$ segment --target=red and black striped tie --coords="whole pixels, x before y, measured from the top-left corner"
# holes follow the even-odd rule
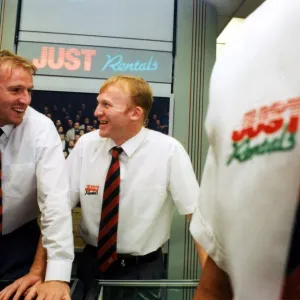
[[[112,158],[111,163],[109,169],[107,173],[103,195],[103,199],[100,223],[99,231],[98,242],[97,256],[98,266],[101,272],[105,272],[110,266],[117,258],[117,235],[119,214],[120,186],[120,170],[119,155],[122,153],[123,149],[119,147],[114,147],[112,150]]]
[[[2,174],[1,157],[1,149],[0,151],[0,237],[2,234]],[[3,131],[0,127],[0,137],[3,133]]]

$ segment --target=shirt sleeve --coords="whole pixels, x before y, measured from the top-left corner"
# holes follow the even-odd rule
[[[81,156],[82,148],[81,139],[79,139],[76,144],[75,146],[67,158],[66,162],[69,179],[70,190],[71,200],[71,208],[75,208],[80,201],[80,184],[81,164],[82,160]]]
[[[70,282],[72,264],[74,257],[74,249],[72,229],[72,220],[68,180],[65,165],[65,161],[61,147],[61,142],[53,124],[49,124],[46,131],[45,129],[42,134],[44,142],[38,162],[36,171],[38,192],[38,202],[41,213],[41,226],[43,246],[47,251],[47,267],[45,281],[56,280]]]
[[[224,269],[224,256],[220,246],[217,241],[212,227],[214,217],[213,216],[215,211],[216,173],[216,165],[212,149],[210,146],[207,156],[205,164],[201,181],[201,185],[197,201],[197,205],[191,220],[190,227],[190,231],[194,239],[204,248],[207,253],[218,265]]]
[[[186,151],[180,143],[176,141],[175,147],[173,149],[170,160],[170,172],[169,191],[176,206],[180,214],[184,215],[191,214],[194,212],[196,206],[199,190],[199,185],[196,178],[189,156]]]
[[[233,264],[236,271],[243,268],[246,257],[247,271],[247,276],[253,284],[259,283],[258,277],[265,278],[263,274],[268,274],[268,281],[271,285],[281,279],[285,264],[293,220],[297,206],[300,168],[297,159],[300,152],[294,150],[287,152],[271,153],[265,156],[255,157],[252,161],[232,163],[230,166],[226,165],[227,156],[223,165],[219,164],[211,146],[208,154],[203,174],[197,207],[191,221],[190,230],[193,237],[206,251],[219,267],[228,273],[233,271]],[[276,249],[273,253],[270,249]]]

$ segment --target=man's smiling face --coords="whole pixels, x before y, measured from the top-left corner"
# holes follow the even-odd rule
[[[31,102],[31,92],[33,88],[33,80],[32,75],[29,70],[21,67],[17,67],[11,68],[11,66],[7,64],[0,67],[0,126],[2,126],[10,124],[14,125],[18,125],[22,122],[25,112],[27,108]]]

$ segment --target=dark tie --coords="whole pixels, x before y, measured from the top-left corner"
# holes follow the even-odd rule
[[[1,159],[1,149],[0,151],[0,237],[2,234],[2,176]],[[3,133],[3,131],[0,127],[0,137]]]
[[[119,147],[114,147],[112,150],[112,158],[110,166],[106,176],[105,187],[104,186],[103,199],[99,231],[98,242],[97,256],[98,266],[101,272],[105,272],[110,266],[117,258],[117,234],[119,214],[119,204],[120,196],[119,198],[120,188],[120,170],[119,155],[122,153],[123,149]]]

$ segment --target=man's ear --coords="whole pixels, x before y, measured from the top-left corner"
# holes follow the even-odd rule
[[[143,109],[139,106],[137,106],[133,108],[131,114],[131,118],[133,121],[137,121],[143,119],[144,117],[144,113]]]

